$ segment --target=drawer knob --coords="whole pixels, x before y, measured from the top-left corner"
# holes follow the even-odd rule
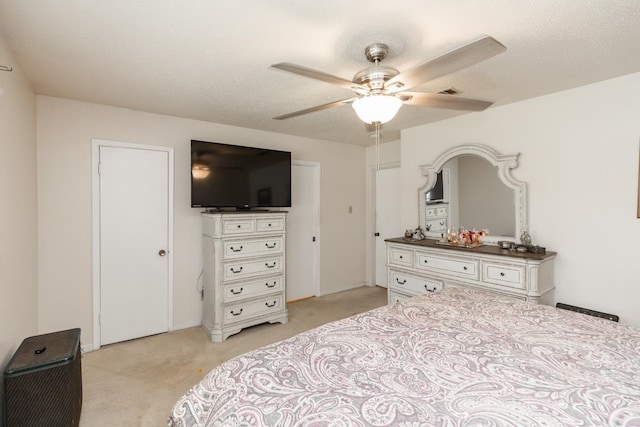
[[[468,267],[467,266],[463,266],[463,270],[466,270],[464,271],[468,270]]]
[[[272,283],[265,283],[265,286],[269,287],[267,288],[272,288],[276,286],[276,282],[275,281]]]
[[[241,225],[237,225],[237,228],[241,228]]]
[[[500,272],[500,276],[504,277],[505,276],[504,272]]]
[[[401,255],[400,254],[399,259],[403,259],[403,256]]]
[[[232,246],[230,247],[231,251],[235,252],[239,252],[242,251],[243,247],[244,246],[241,246],[238,248],[237,249]]]
[[[238,294],[242,293],[243,289],[242,287],[237,291],[236,291],[233,289],[230,290],[231,293],[235,295],[240,295]]]
[[[241,314],[243,310],[242,307],[238,312],[234,312],[232,309],[230,312],[233,316],[237,316]]]
[[[273,225],[270,223],[269,222],[268,227],[271,227]]]
[[[240,273],[243,269],[242,265],[238,270],[235,270],[234,267],[230,267],[231,272],[235,274]]]
[[[265,243],[265,245],[268,249],[272,249],[276,247],[277,243],[274,242],[273,245],[269,245],[268,243]]]
[[[274,268],[277,264],[278,263],[274,261],[273,264],[270,265],[269,263],[265,263],[265,266],[268,268]]]
[[[274,307],[276,305],[276,301],[272,301],[274,302],[271,304],[270,304],[267,302],[265,302],[265,305],[270,308]]]
[[[428,260],[426,259],[423,261],[426,265],[428,262]]]
[[[405,279],[402,281],[400,281],[396,276],[396,282],[401,285],[406,284],[406,279]]]

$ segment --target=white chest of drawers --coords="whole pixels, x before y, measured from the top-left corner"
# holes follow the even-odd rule
[[[485,290],[518,298],[529,301],[553,305],[553,261],[556,254],[552,252],[542,255],[526,253],[522,254],[512,252],[492,246],[483,246],[471,249],[441,246],[434,240],[426,240],[414,242],[408,242],[401,238],[387,240],[388,297],[390,303],[397,302],[410,297],[437,291],[447,287],[467,287]]]
[[[437,204],[427,205],[425,209],[425,231],[442,233],[446,232],[448,227],[448,223],[449,205],[446,203]]]
[[[202,326],[213,342],[220,342],[247,327],[266,322],[277,323],[286,323],[288,319],[285,297],[285,260],[286,212],[247,213],[224,212],[226,213],[203,213],[203,235],[204,293]]]

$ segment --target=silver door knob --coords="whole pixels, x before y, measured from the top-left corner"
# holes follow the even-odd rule
[[[159,256],[164,256],[166,255],[166,251],[161,249],[158,253]]]

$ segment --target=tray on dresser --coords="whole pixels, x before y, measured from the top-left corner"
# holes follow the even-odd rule
[[[437,245],[454,247],[467,248],[475,248],[480,247],[485,245],[483,243],[471,244],[453,244],[455,243],[437,241],[436,244]]]

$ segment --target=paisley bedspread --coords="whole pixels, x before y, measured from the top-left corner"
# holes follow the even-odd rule
[[[176,403],[169,417],[169,426],[180,427],[203,426],[520,426],[640,426],[640,331],[611,321],[479,291],[452,288],[422,297],[417,297],[334,322],[232,359],[213,370]]]

